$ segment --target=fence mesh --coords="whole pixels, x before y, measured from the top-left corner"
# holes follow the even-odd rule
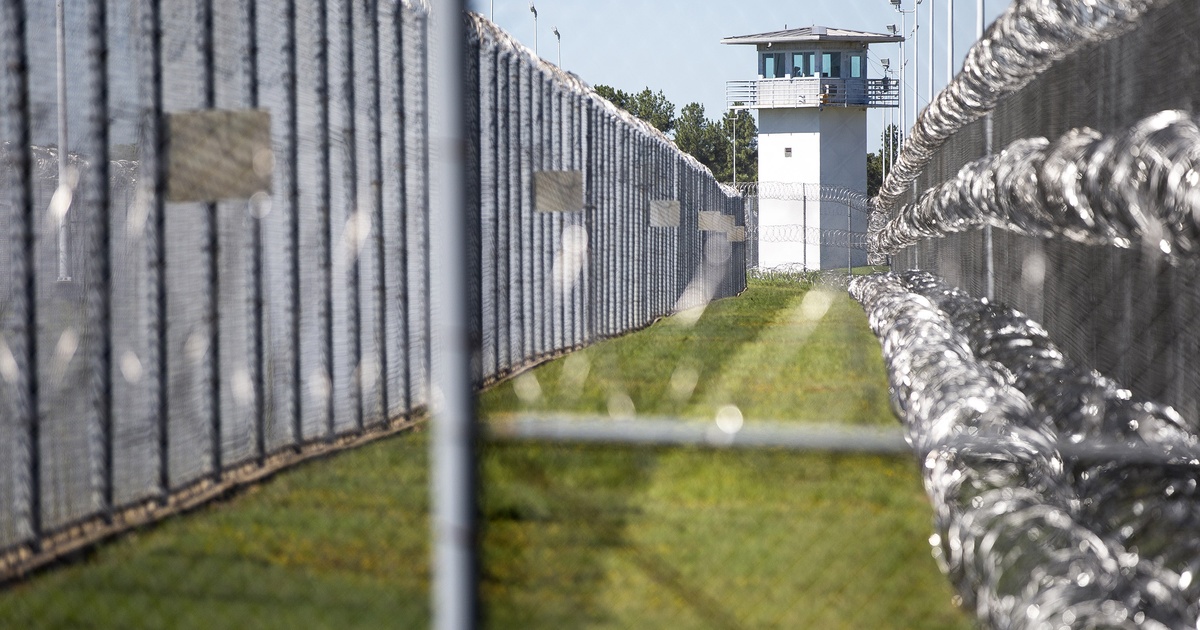
[[[430,306],[427,13],[422,3],[320,0],[67,3],[63,19],[65,58],[57,60],[55,3],[38,0],[3,0],[0,19],[0,230],[6,240],[0,270],[0,541],[5,575],[43,561],[75,541],[159,516],[314,452],[401,426],[430,402]],[[474,185],[471,200],[475,326],[484,344],[476,382],[492,382],[544,359],[745,289],[745,245],[731,231],[745,222],[741,197],[646,124],[625,114],[476,15],[465,19]],[[651,226],[649,207],[656,199],[678,203],[673,223]],[[699,225],[702,212],[728,218],[716,227]],[[220,145],[216,152],[189,134],[196,129]],[[246,179],[261,182],[252,194],[238,191]]]
[[[970,343],[970,353],[989,362],[1009,352],[1022,360],[1004,365],[992,397],[1011,387],[1051,424],[1050,441],[1020,455],[1019,435],[987,445],[961,443],[967,434],[991,432],[992,415],[1019,418],[1026,414],[995,399],[958,416],[960,437],[945,435],[919,399],[953,383],[942,403],[967,402],[988,376],[932,376],[923,370],[948,367],[956,360],[917,359],[892,373],[897,387],[915,386],[905,412],[911,427],[935,427],[928,436],[927,489],[950,506],[939,512],[946,560],[963,596],[974,599],[977,613],[994,626],[1051,624],[1181,628],[1196,623],[1191,540],[1159,532],[1157,522],[1194,519],[1196,503],[1181,487],[1191,487],[1196,459],[1184,452],[1197,436],[1195,301],[1195,208],[1197,44],[1191,33],[1200,21],[1194,2],[1058,3],[1016,2],[972,50],[965,72],[924,113],[876,202],[871,239],[874,252],[890,254],[895,268],[932,272],[947,284],[917,274],[860,286],[877,312],[886,352],[908,353],[899,336],[945,316]],[[1005,541],[1010,533],[1039,531],[1046,541],[1096,537],[1088,548],[1052,559],[1033,549],[1014,551]],[[948,488],[986,468],[1000,487],[1043,494],[1005,505],[978,486]],[[1065,455],[1074,445],[1107,441],[1119,445],[1096,463]],[[1064,456],[1066,480],[1047,481],[1058,474],[1034,462]],[[1156,461],[1127,461],[1122,452],[1144,448]],[[952,286],[989,301],[966,307]],[[1005,304],[1018,310],[1009,325],[998,323]],[[1031,507],[1060,515],[1040,524]],[[1005,420],[1040,432],[1038,421]],[[1032,569],[1045,577],[1039,583],[1022,582]],[[931,307],[932,318],[901,310]],[[997,455],[991,466],[980,462],[990,447]],[[1061,371],[1073,361],[1082,366],[1080,374]],[[1077,563],[1074,568],[1054,567],[1065,557]]]

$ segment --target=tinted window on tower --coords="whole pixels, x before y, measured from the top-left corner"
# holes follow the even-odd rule
[[[822,76],[830,78],[841,78],[841,52],[833,52],[831,53],[823,53],[822,58]]]

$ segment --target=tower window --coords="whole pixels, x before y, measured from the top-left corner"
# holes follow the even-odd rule
[[[822,76],[828,78],[841,78],[842,74],[842,56],[840,52],[827,52],[822,54]]]
[[[793,54],[793,77],[805,77],[816,76],[816,52],[800,52]]]
[[[786,147],[784,151],[784,157],[788,158],[792,157],[792,148],[790,147]]]
[[[762,64],[761,73],[764,78],[781,78],[786,75],[785,60],[785,55],[782,53],[767,53],[762,55]]]

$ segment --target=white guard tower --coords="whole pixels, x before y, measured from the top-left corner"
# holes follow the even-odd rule
[[[727,101],[730,108],[758,109],[759,266],[767,268],[793,264],[810,270],[867,265],[866,251],[846,247],[846,232],[866,233],[867,215],[848,211],[846,203],[820,200],[835,188],[866,194],[866,109],[898,106],[899,85],[892,79],[868,79],[868,44],[903,41],[897,36],[812,26],[803,28],[726,38],[722,44],[757,46],[757,80],[727,82]]]

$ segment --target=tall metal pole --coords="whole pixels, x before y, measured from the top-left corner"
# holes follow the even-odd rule
[[[432,375],[431,407],[433,414],[431,449],[433,526],[433,627],[439,630],[471,630],[479,625],[477,493],[475,400],[470,368],[473,355],[477,353],[469,322],[469,273],[468,269],[466,175],[464,85],[460,78],[465,54],[465,34],[461,17],[466,8],[466,0],[445,0],[431,3],[429,76],[443,78],[431,82],[429,94],[430,216],[431,321]]]
[[[888,172],[890,153],[890,143],[892,139],[890,131],[890,121],[892,113],[891,106],[883,108],[883,125],[884,131],[882,164],[882,177],[886,179]],[[890,69],[885,72],[885,77],[890,74]]]
[[[556,26],[551,29],[556,38],[557,42],[557,63],[558,67],[562,68],[561,45],[561,36]]]
[[[68,202],[67,208],[58,208],[57,245],[58,252],[57,261],[58,281],[62,282],[71,281],[69,251],[68,216],[70,209],[70,187],[68,136],[68,105],[67,98],[65,13],[64,0],[57,0],[56,5],[57,90],[58,138],[58,200]]]
[[[531,0],[529,7],[533,15],[534,21],[534,48],[535,56],[539,55],[538,54],[538,14],[535,5]]]
[[[913,61],[914,67],[913,72],[914,76],[913,91],[913,108],[911,112],[914,126],[920,112],[919,97],[919,67],[919,52],[920,48],[919,29],[919,6],[922,0],[917,0],[913,10],[914,20],[914,43],[913,47],[914,51]]]
[[[732,149],[732,181],[736,188],[737,178],[737,123],[736,110],[731,109],[732,129],[731,139]]]
[[[954,48],[954,0],[947,0],[947,67],[946,82],[947,86],[954,77],[954,67],[955,63]]]
[[[994,247],[992,229],[991,225],[986,225],[984,229],[984,247],[986,286],[986,296],[989,301],[995,301]],[[977,0],[977,18],[976,41],[981,40],[984,34],[986,18],[985,13],[985,0]],[[985,150],[987,155],[992,154],[992,116],[989,111],[985,120]]]
[[[907,114],[905,104],[905,91],[906,71],[907,61],[905,49],[905,35],[907,34],[906,15],[902,13],[902,36],[899,43],[900,61],[900,67],[899,76],[900,80],[899,89],[899,103],[900,131],[901,135],[900,140],[902,147],[904,140],[904,135],[908,129],[907,122]]]
[[[934,52],[935,36],[935,4],[934,0],[929,0],[929,33],[928,37],[929,41],[928,77],[927,98],[927,106],[932,103],[934,95],[935,75],[935,56]]]

